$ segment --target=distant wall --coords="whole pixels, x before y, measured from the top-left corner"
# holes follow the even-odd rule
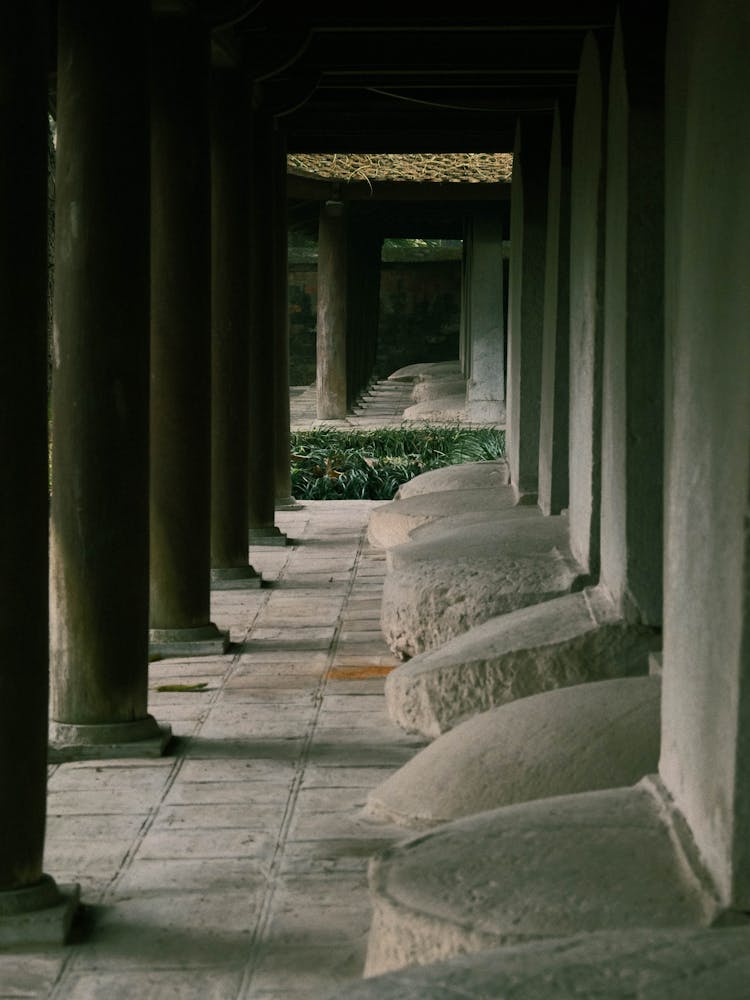
[[[384,377],[403,365],[424,361],[430,362],[457,359],[460,306],[461,260],[442,261],[384,262],[381,266],[380,315],[375,376]],[[289,264],[290,385],[307,385],[315,382],[315,336],[317,301],[317,273],[313,264]]]

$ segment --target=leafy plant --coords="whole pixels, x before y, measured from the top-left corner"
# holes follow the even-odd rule
[[[469,428],[458,426],[442,426],[438,428],[401,427],[364,431],[325,428],[293,432],[291,436],[292,456],[291,474],[292,494],[297,499],[323,500],[330,499],[392,499],[400,485],[423,472],[436,468],[472,461],[494,460],[504,455],[504,432],[489,428]]]

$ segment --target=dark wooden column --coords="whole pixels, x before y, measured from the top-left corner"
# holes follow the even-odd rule
[[[0,157],[0,311],[3,343],[0,355],[0,447],[4,472],[0,498],[0,650],[0,948],[60,943],[66,939],[77,898],[77,888],[66,895],[43,870],[46,797],[48,696],[48,596],[47,363],[47,44],[46,2],[31,0],[24,4],[5,4],[0,11],[0,144],[7,154]]]
[[[53,469],[50,542],[51,675],[52,683],[50,742],[59,758],[161,753],[170,733],[148,714],[148,490],[149,228],[148,5],[143,2],[105,22],[97,5],[66,0],[59,5],[57,104],[58,142],[57,153],[52,434]],[[115,128],[111,109],[118,109]]]
[[[289,392],[289,345],[287,237],[288,228],[286,184],[286,145],[284,137],[277,127],[270,131],[270,141],[266,154],[270,156],[270,172],[267,196],[271,199],[272,225],[270,248],[273,258],[271,279],[273,339],[274,343],[274,399],[273,403],[275,506],[276,510],[295,510],[301,506],[292,498],[291,483],[290,401]]]
[[[211,584],[216,589],[260,587],[261,577],[248,562],[249,351],[250,323],[250,212],[251,150],[249,126],[250,103],[244,78],[231,69],[213,71],[211,102],[211,464]]]
[[[272,250],[274,215],[271,194],[274,182],[275,162],[271,155],[274,138],[274,123],[271,115],[259,110],[252,115],[252,139],[250,285],[251,301],[250,335],[249,446],[248,540],[250,545],[286,545],[286,536],[274,525],[276,486],[274,468],[276,450],[275,442],[274,400],[276,392],[274,372],[273,299],[273,279],[274,257]]]
[[[172,655],[207,654],[226,650],[228,639],[210,620],[210,431],[211,407],[210,312],[210,210],[208,93],[210,58],[209,33],[196,15],[156,16],[153,25],[152,157],[151,164],[151,549],[150,644],[153,653]]]
[[[317,325],[316,351],[317,419],[337,419],[345,417],[347,410],[347,225],[344,202],[338,201],[327,201],[320,207],[318,231],[318,272]]]
[[[379,311],[380,269],[382,239],[378,231],[360,218],[351,204],[348,210],[347,272],[348,276],[347,311],[348,318],[347,327],[347,408],[351,409],[371,382],[376,361]]]

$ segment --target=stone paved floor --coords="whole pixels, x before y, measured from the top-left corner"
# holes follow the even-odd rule
[[[0,955],[0,997],[129,1000],[291,1000],[320,997],[361,976],[370,916],[365,874],[369,855],[404,831],[364,820],[360,815],[368,790],[412,756],[421,744],[390,723],[384,709],[383,678],[395,664],[378,627],[385,557],[366,543],[366,520],[376,501],[318,501],[278,515],[277,525],[289,535],[287,547],[251,547],[251,563],[264,575],[262,589],[213,592],[212,620],[230,631],[232,646],[226,655],[191,659],[166,658],[150,666],[150,709],[158,721],[172,724],[176,739],[164,758],[59,764],[50,768],[46,871],[60,882],[79,882],[84,904],[75,942],[55,951]],[[199,691],[160,691],[164,685],[206,685]]]
[[[366,543],[366,521],[377,501],[305,502],[298,511],[278,511],[276,524],[288,535],[287,547],[251,547],[250,560],[263,577],[262,589],[213,592],[212,619],[230,632],[232,646],[225,656],[162,659],[150,666],[149,708],[159,722],[171,724],[175,736],[164,758],[70,763],[50,766],[45,870],[60,883],[79,883],[83,900],[71,943],[57,950],[0,953],[0,1000],[19,997],[52,1000],[284,1000],[320,998],[361,977],[370,915],[366,879],[367,859],[376,849],[405,834],[401,829],[368,822],[360,814],[368,792],[423,745],[394,726],[385,715],[383,679],[396,662],[385,644],[378,626],[385,557]],[[411,404],[411,385],[383,381],[374,385],[343,421],[316,421],[314,386],[291,387],[292,428],[327,425],[368,428],[402,423],[403,408]],[[201,686],[193,691],[161,690],[170,685]]]

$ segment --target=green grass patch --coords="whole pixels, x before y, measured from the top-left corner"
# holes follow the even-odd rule
[[[504,456],[505,431],[490,428],[442,427],[433,428],[398,427],[366,431],[348,431],[329,428],[293,432],[291,436],[292,465],[291,470],[292,492],[295,499],[321,500],[350,499],[391,500],[401,484],[428,470],[467,462],[493,460]]]

